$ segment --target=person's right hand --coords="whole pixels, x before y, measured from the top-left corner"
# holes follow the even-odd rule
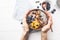
[[[42,28],[42,32],[48,32],[49,30],[50,28],[51,30],[51,32],[52,30],[53,32],[52,27],[53,22],[51,13],[50,13],[47,11],[45,11],[45,12],[48,17],[48,21],[47,25],[46,25]]]

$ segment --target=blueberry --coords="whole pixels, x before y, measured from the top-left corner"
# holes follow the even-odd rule
[[[39,8],[39,6],[36,7]]]
[[[42,3],[38,4],[41,5],[41,4]]]
[[[57,9],[54,9],[51,11],[52,15],[56,10]]]
[[[23,24],[23,22],[20,23]]]
[[[54,12],[55,11],[50,12],[53,14]]]
[[[56,9],[53,9],[53,11],[56,11]]]

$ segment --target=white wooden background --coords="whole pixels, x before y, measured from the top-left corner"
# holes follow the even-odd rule
[[[36,8],[37,4],[34,3],[34,0],[0,0],[0,40],[20,40],[22,32],[22,26],[20,25],[20,21],[19,20],[23,18],[24,12],[29,9]],[[56,8],[56,10],[55,14],[52,14],[54,24],[53,25],[53,32],[50,32],[49,30],[48,35],[48,40],[60,40],[60,10],[56,5],[56,0],[50,0],[52,6],[51,10],[54,8]],[[40,36],[41,33],[39,32],[35,33],[32,33],[30,36],[29,40],[40,40],[41,37]],[[41,2],[45,1],[43,0],[39,1]],[[16,13],[16,11],[17,11],[17,12]],[[23,13],[23,14],[22,15],[22,13]],[[33,36],[32,37],[32,35],[33,35]]]

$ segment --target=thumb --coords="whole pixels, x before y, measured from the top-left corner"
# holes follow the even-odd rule
[[[49,25],[45,25],[42,29],[41,31],[43,32],[47,32],[50,28],[50,26]]]

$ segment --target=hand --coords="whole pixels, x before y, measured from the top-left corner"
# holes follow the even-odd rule
[[[29,30],[28,23],[27,25],[26,19],[26,15],[23,19],[23,34],[26,35],[26,34]]]
[[[29,29],[28,25],[26,21],[26,15],[23,19],[23,30],[21,40],[27,40],[28,38],[29,33]]]
[[[48,17],[48,24],[46,25],[42,28],[42,32],[48,32],[49,30],[50,28],[52,32],[51,26],[52,28],[53,21],[52,23],[52,18],[51,13],[50,13],[47,11],[45,11],[45,12]]]

